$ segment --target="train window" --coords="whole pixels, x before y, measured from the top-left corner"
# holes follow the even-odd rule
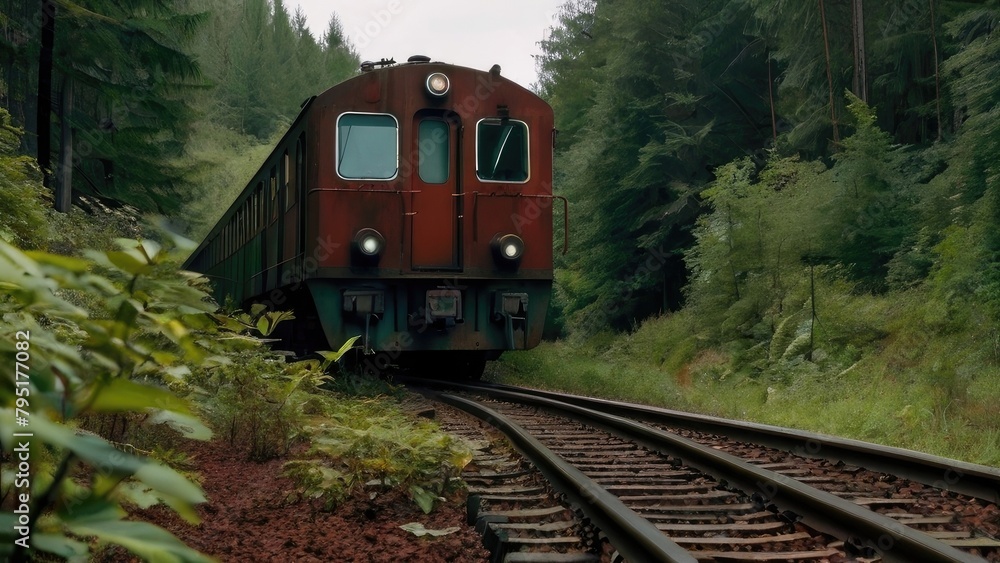
[[[276,167],[271,167],[269,182],[270,188],[270,199],[271,219],[273,220],[277,218],[278,212],[278,189],[277,172]]]
[[[291,173],[289,153],[285,149],[282,163],[283,167],[283,189],[285,193],[285,210],[287,211],[295,202],[295,195],[294,191],[289,189],[290,185]]]
[[[267,223],[267,216],[264,211],[266,207],[264,204],[264,182],[257,182],[257,227],[263,228]]]
[[[477,124],[477,175],[480,180],[498,182],[515,182],[522,183],[527,181],[529,174],[528,145],[528,128],[524,122],[507,119],[484,119]]]
[[[297,142],[296,149],[295,180],[295,190],[304,197],[305,192],[304,188],[306,179],[306,168],[305,163],[306,159],[305,148],[305,136],[303,132],[300,136]]]
[[[398,169],[398,123],[391,114],[374,114],[344,113],[337,120],[337,171],[340,177],[347,179],[387,180],[395,177]]]
[[[420,122],[418,136],[418,166],[420,179],[425,183],[434,184],[443,184],[448,180],[450,169],[450,128],[447,122],[434,119],[425,119]]]

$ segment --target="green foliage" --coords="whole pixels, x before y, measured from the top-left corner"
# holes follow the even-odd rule
[[[439,430],[436,424],[429,421],[418,422],[385,399],[379,400],[356,399],[325,395],[314,395],[310,400],[310,415],[304,427],[311,437],[309,450],[299,458],[285,464],[285,472],[298,483],[300,496],[321,500],[330,510],[353,492],[365,487],[374,488],[402,487],[409,490],[414,501],[426,512],[430,512],[439,498],[451,492],[460,482],[457,477],[463,467],[471,461],[471,450],[464,444]]]
[[[824,176],[823,167],[794,158],[783,159],[773,154],[767,166],[758,173],[752,162],[744,158],[721,168],[717,180],[704,194],[713,211],[701,217],[694,233],[698,243],[688,252],[687,262],[692,271],[692,278],[688,288],[689,305],[704,322],[700,324],[713,341],[721,343],[731,339],[746,339],[751,347],[762,343],[764,351],[783,353],[784,348],[775,351],[768,343],[776,331],[793,317],[801,321],[801,313],[810,301],[809,285],[810,281],[809,256],[817,253],[825,218],[816,201],[829,191],[820,187]]]
[[[33,159],[16,154],[24,131],[12,124],[10,114],[6,109],[0,108],[0,185],[3,195],[0,199],[0,238],[23,248],[37,248],[45,237],[46,229],[44,209],[42,203],[45,194],[39,184],[40,174]]]
[[[329,27],[318,42],[305,26],[304,15],[299,11],[291,18],[282,1],[270,2],[263,0],[211,2],[200,0],[194,4],[211,13],[208,23],[195,40],[194,51],[198,54],[206,76],[214,85],[210,98],[203,100],[204,109],[212,122],[242,134],[250,135],[260,140],[267,140],[293,120],[303,100],[353,75],[357,70],[360,60],[344,34],[336,15],[332,15]]]
[[[360,335],[349,338],[337,351],[320,351],[319,354],[323,357],[323,361],[321,368],[325,370],[333,364],[341,360],[348,351],[352,349],[355,343],[360,337]]]
[[[287,454],[290,447],[300,435],[300,428],[303,421],[300,404],[306,400],[305,387],[318,385],[325,377],[314,363],[301,362],[285,364],[283,356],[256,349],[258,341],[235,334],[230,339],[238,339],[246,349],[230,356],[227,363],[205,369],[194,374],[191,380],[199,392],[207,394],[211,398],[206,407],[206,415],[214,427],[224,434],[232,446],[245,445],[249,459],[260,461]]]
[[[919,4],[903,0],[864,4],[867,68],[855,73],[855,19],[849,3],[764,0],[674,4],[667,8],[649,0],[618,0],[603,4],[580,0],[565,3],[539,57],[539,91],[554,106],[561,136],[557,154],[556,184],[573,202],[575,248],[584,249],[559,264],[558,301],[570,331],[596,333],[606,328],[633,329],[645,317],[681,307],[686,275],[707,275],[698,264],[681,264],[709,250],[703,238],[697,251],[691,234],[698,213],[697,194],[727,181],[728,162],[749,156],[752,184],[770,185],[755,178],[784,157],[819,158],[832,170],[792,183],[814,193],[783,198],[757,194],[743,201],[738,212],[751,213],[753,205],[788,205],[758,229],[783,231],[768,238],[770,258],[792,266],[805,255],[808,263],[832,265],[856,281],[855,292],[918,287],[935,267],[933,250],[953,214],[967,217],[995,175],[997,87],[988,77],[1000,52],[988,36],[999,18],[995,1],[982,4],[948,0]],[[754,268],[739,261],[751,251],[746,242],[718,238],[731,271],[715,270],[712,282],[737,296],[728,329],[743,333],[767,331],[753,321],[781,307],[781,298],[759,294],[766,283],[792,291],[783,278],[756,276],[766,270],[775,275],[782,267]],[[909,147],[896,144],[956,138],[952,147]],[[990,236],[983,252],[996,254],[1000,236]],[[769,145],[777,151],[767,158],[754,149]],[[804,234],[809,250],[790,249]],[[748,237],[751,231],[742,223],[733,235]],[[704,222],[694,232],[708,236]],[[786,225],[808,228],[792,234]],[[962,170],[950,169],[951,162],[962,162]],[[867,87],[852,79],[864,75]]]
[[[182,217],[184,230],[194,241],[204,238],[247,183],[273,148],[275,137],[263,142],[249,135],[242,134],[210,120],[203,120],[195,125],[188,147],[190,153],[197,156],[199,160],[190,173],[190,194],[186,199],[183,211],[177,219],[179,224]]]
[[[123,199],[145,210],[178,211],[178,189],[187,170],[174,160],[183,154],[186,137],[195,115],[191,103],[193,91],[203,86],[198,65],[185,48],[204,15],[185,11],[181,4],[152,0],[121,2],[110,0],[56,1],[52,90],[39,99],[34,77],[39,75],[40,4],[12,1],[4,45],[9,56],[4,58],[5,76],[12,77],[10,102],[20,120],[34,112],[36,104],[52,104],[54,127],[51,143],[73,160],[71,171],[56,157],[51,172],[57,176],[72,173],[76,192]],[[66,137],[59,132],[60,127],[72,127],[72,146],[59,146]],[[36,127],[34,120],[25,120],[30,127]]]
[[[712,346],[692,332],[697,329],[697,319],[684,312],[646,321],[636,333],[619,335],[604,354],[594,354],[590,345],[568,342],[544,343],[536,350],[506,354],[491,366],[490,380],[629,401],[675,409],[805,429],[912,449],[1000,467],[1000,426],[992,410],[998,391],[996,334],[984,338],[969,330],[942,338],[921,319],[920,305],[928,300],[925,292],[910,292],[900,297],[839,295],[843,302],[830,304],[820,326],[843,325],[839,338],[853,338],[863,348],[826,342],[811,362],[789,358],[760,373],[738,367],[748,348]],[[868,333],[851,336],[848,332],[860,328]]]
[[[728,2],[675,2],[668,7],[642,0],[620,0],[608,3],[575,2],[564,7],[560,25],[543,45],[540,91],[550,98],[557,112],[557,127],[567,130],[568,146],[558,145],[556,184],[574,203],[570,214],[587,220],[571,222],[574,247],[588,249],[569,258],[566,267],[578,275],[563,276],[559,282],[569,326],[592,334],[608,326],[624,329],[652,313],[678,308],[685,274],[681,257],[690,240],[690,229],[699,207],[695,194],[708,177],[707,170],[760,143],[735,124],[766,109],[747,90],[748,83],[730,79],[724,64],[742,51],[737,30],[742,6]]]
[[[192,561],[206,559],[164,531],[145,523],[124,521],[120,503],[143,498],[145,503],[157,498],[190,521],[198,520],[193,506],[205,500],[198,488],[172,469],[140,454],[116,449],[116,445],[79,427],[82,421],[97,414],[146,412],[144,425],[168,424],[204,439],[209,435],[194,415],[189,404],[163,388],[169,382],[184,379],[191,365],[201,363],[216,353],[200,328],[205,314],[214,308],[194,279],[176,276],[176,259],[158,243],[121,240],[117,251],[91,251],[85,259],[38,252],[25,253],[0,241],[0,282],[5,288],[0,311],[6,325],[13,329],[0,337],[0,353],[8,365],[24,365],[0,382],[0,417],[14,421],[16,407],[35,437],[29,439],[33,465],[30,495],[32,540],[34,548],[72,558],[87,552],[90,546],[73,538],[94,537],[99,544],[117,543],[144,557]],[[88,311],[65,298],[69,292],[90,295]],[[5,434],[3,455],[11,456],[15,443]],[[13,526],[4,525],[2,534],[12,534]],[[11,549],[13,542],[4,540],[3,549]],[[3,512],[5,522],[15,515]]]
[[[850,271],[866,290],[884,291],[889,264],[902,249],[903,242],[914,238],[918,234],[913,220],[917,194],[913,189],[914,179],[904,152],[891,146],[891,136],[876,126],[874,111],[848,92],[849,108],[856,122],[855,132],[843,141],[844,151],[835,155],[836,164],[832,171],[832,181],[837,183],[840,189],[837,197],[828,204],[827,210],[832,216],[824,238],[834,244],[824,250],[825,254]]]
[[[207,415],[213,426],[225,433],[231,445],[245,445],[249,459],[260,461],[287,454],[294,441],[300,437],[304,411],[303,406],[318,387],[329,379],[320,363],[315,360],[286,363],[284,355],[271,351],[263,345],[268,341],[254,336],[269,337],[280,322],[295,319],[290,312],[266,310],[265,306],[256,304],[249,313],[237,311],[229,315],[213,313],[208,316],[212,325],[219,331],[219,341],[228,349],[225,357],[203,364],[183,383],[182,391],[201,397]]]

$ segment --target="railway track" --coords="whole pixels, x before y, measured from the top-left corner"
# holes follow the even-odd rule
[[[462,410],[484,422],[474,425],[442,408],[438,417],[447,431],[465,434],[481,446],[464,476],[470,487],[470,523],[475,522],[497,561],[789,561],[1000,561],[1000,519],[995,496],[1000,489],[1000,470],[892,449],[870,454],[875,461],[860,463],[872,445],[742,423],[731,434],[723,420],[676,413],[683,420],[671,420],[671,411],[493,386],[466,386],[459,392],[434,393],[431,398]],[[497,444],[496,432],[502,433],[518,451]]]

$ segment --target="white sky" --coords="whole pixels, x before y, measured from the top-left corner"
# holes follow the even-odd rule
[[[405,62],[408,57],[415,54],[428,55],[434,60],[486,70],[496,63],[501,66],[503,75],[529,89],[536,80],[534,55],[540,54],[539,42],[546,36],[548,28],[556,24],[558,7],[566,0],[285,0],[285,6],[291,15],[301,5],[312,34],[319,39],[327,27],[332,13],[336,12],[346,34],[363,60],[377,61],[382,58],[393,58],[398,62]]]

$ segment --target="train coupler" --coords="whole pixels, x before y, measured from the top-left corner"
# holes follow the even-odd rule
[[[425,326],[446,330],[454,328],[457,323],[464,322],[461,291],[453,289],[435,289],[427,291],[425,295],[424,320]]]
[[[365,355],[370,355],[374,353],[370,334],[372,325],[377,323],[380,319],[380,315],[384,313],[385,305],[384,292],[379,290],[362,289],[358,290],[345,290],[343,294],[343,311],[364,320],[364,331],[362,337],[362,350]]]
[[[524,343],[521,348],[527,348],[527,325],[526,320],[528,308],[528,295],[524,293],[517,293],[495,292],[492,320],[504,323],[504,332],[507,350],[515,350],[516,346],[514,334],[516,329],[522,329]]]

